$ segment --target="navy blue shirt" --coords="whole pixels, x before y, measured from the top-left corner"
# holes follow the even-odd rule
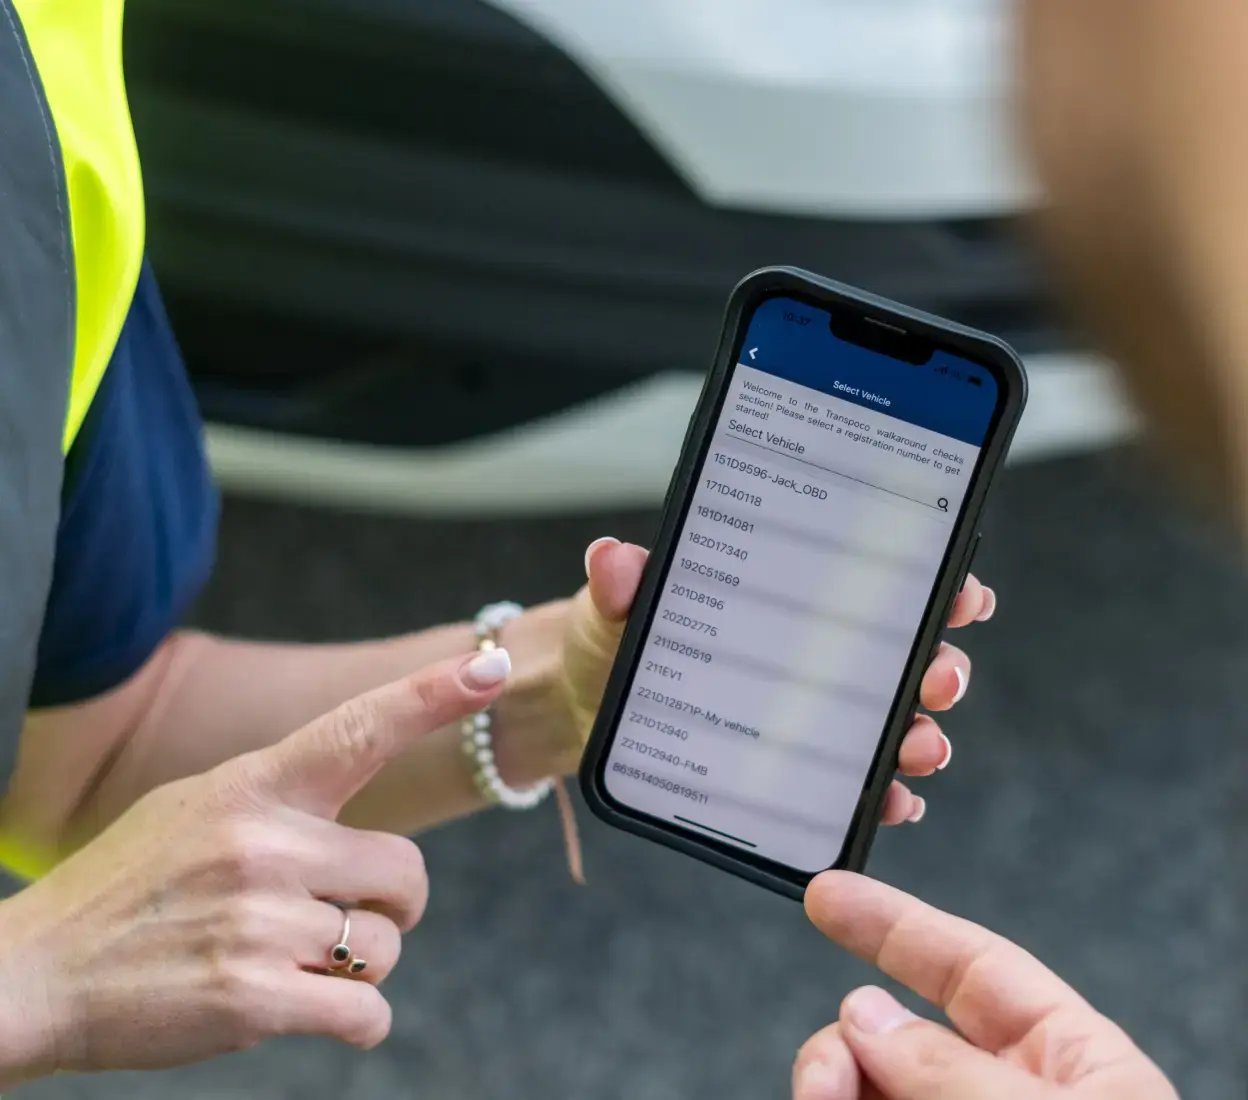
[[[53,580],[39,645],[31,707],[53,706],[88,699],[119,685],[139,669],[179,621],[206,581],[214,560],[219,501],[204,455],[201,421],[151,267],[145,263],[125,326],[86,420],[67,457]]]

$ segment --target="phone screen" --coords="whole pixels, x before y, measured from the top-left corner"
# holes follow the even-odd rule
[[[759,304],[750,317],[630,684],[602,777],[609,798],[639,813],[806,873],[825,869],[840,856],[930,602],[1001,398],[996,378],[988,367],[938,349],[884,351],[879,341],[855,340],[840,317],[793,298],[773,297]]]

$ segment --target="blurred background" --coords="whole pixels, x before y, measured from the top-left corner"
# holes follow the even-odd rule
[[[881,838],[872,872],[1023,942],[1129,1029],[1192,1100],[1243,1096],[1245,750],[1233,716],[1248,663],[1248,587],[1216,535],[1158,491],[1110,371],[1061,320],[1016,230],[1035,201],[1012,153],[1007,122],[1008,52],[1005,0],[787,0],[785,21],[767,0],[589,2],[566,0],[128,0],[126,65],[149,194],[150,244],[210,428],[211,456],[227,494],[220,566],[196,619],[216,631],[307,640],[372,636],[470,616],[484,601],[564,596],[580,584],[583,545],[602,533],[647,543],[732,284],[761,264],[793,263],[1000,334],[1028,359],[1034,392],[975,567],[1002,599],[999,615],[965,641],[976,663],[973,690],[950,723],[958,766],[919,787],[930,803],[926,823]],[[25,1090],[31,1097],[560,1097],[655,1100],[785,1096],[792,1053],[867,973],[817,937],[793,904],[584,819],[590,886],[570,885],[553,812],[485,815],[426,837],[434,901],[388,989],[397,1011],[393,1038],[371,1055],[290,1041],[174,1074],[51,1081]]]

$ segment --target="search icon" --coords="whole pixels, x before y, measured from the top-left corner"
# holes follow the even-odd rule
[[[937,508],[943,512],[948,512],[950,503],[948,498],[942,497],[937,500]]]

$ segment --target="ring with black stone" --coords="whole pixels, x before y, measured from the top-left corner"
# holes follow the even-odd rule
[[[351,926],[349,911],[343,907],[343,927],[338,942],[329,949],[329,970],[337,972],[345,971],[349,974],[356,975],[361,973],[367,968],[367,961],[352,954],[349,944],[349,938]]]

